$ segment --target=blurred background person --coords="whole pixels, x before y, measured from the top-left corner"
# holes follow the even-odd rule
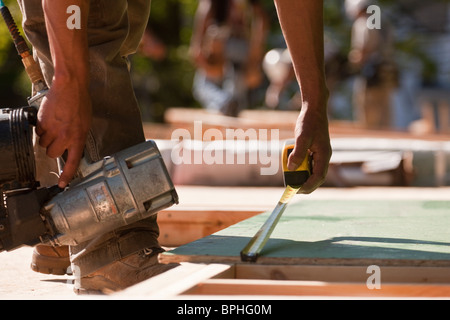
[[[393,36],[390,28],[386,20],[381,24],[381,28],[369,28],[367,22],[371,15],[367,13],[367,8],[370,3],[366,0],[345,0],[345,6],[346,14],[353,22],[351,33],[351,47],[348,58],[351,65],[355,72],[359,74],[355,81],[353,101],[354,107],[354,117],[357,123],[368,129],[389,129],[392,125],[392,108],[391,103],[393,90],[396,88],[398,80],[397,70],[394,62],[393,55],[394,51],[393,44]]]
[[[295,75],[290,54],[288,49],[274,48],[266,53],[263,62],[263,69],[269,81],[269,84],[266,90],[265,97],[265,106],[272,109],[283,109],[284,107],[282,96],[287,87],[295,83]],[[288,97],[289,101],[287,104],[287,109],[298,109],[301,104],[301,95],[298,87],[293,97]]]
[[[268,51],[265,55],[263,61],[263,70],[267,77],[268,81],[268,85],[265,94],[265,98],[264,102],[265,106],[271,109],[285,110],[299,110],[301,106],[301,94],[300,89],[295,79],[295,75],[289,50],[285,48],[275,48]],[[337,85],[351,76],[346,55],[342,53],[338,45],[333,41],[332,36],[324,33],[324,57],[326,81],[329,92],[331,98]]]
[[[266,16],[262,6],[258,0],[200,0],[195,17],[193,33],[190,46],[190,54],[196,67],[196,71],[193,82],[193,96],[204,108],[230,116],[237,116],[240,110],[248,107],[248,99],[249,91],[256,88],[262,83],[263,75],[261,70],[262,60],[265,49],[265,43],[268,26]]]

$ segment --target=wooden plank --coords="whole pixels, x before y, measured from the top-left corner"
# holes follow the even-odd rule
[[[160,228],[160,235],[158,240],[162,246],[173,247],[180,246],[207,236],[234,224],[258,214],[262,212],[258,210],[216,210],[201,208],[196,209],[191,208],[183,210],[165,210],[158,214],[158,224]]]
[[[251,265],[239,264],[234,265],[216,264],[201,264],[183,263],[176,268],[143,282],[115,295],[116,297],[156,299],[173,299],[193,296],[204,299],[214,296],[244,297],[249,296],[269,296],[273,298],[284,296],[333,296],[348,297],[352,296],[367,297],[450,297],[450,274],[447,269],[423,267],[406,268],[402,267],[382,267],[380,271],[380,288],[370,289],[366,283],[370,275],[366,272],[368,268],[345,266],[283,266],[275,265],[271,266],[255,264]]]
[[[235,264],[235,277],[239,279],[261,279],[284,280],[318,281],[327,282],[357,282],[364,283],[371,274],[367,272],[368,266],[347,266],[325,265],[265,265]],[[400,267],[387,266],[383,266],[379,269],[381,282],[390,283],[394,282],[399,283],[446,283],[450,285],[450,275],[449,268],[443,267],[424,267],[418,266],[412,267],[398,266]]]
[[[299,112],[295,111],[263,110],[243,110],[238,117],[227,117],[222,115],[210,113],[204,109],[182,108],[171,108],[166,111],[165,116],[166,124],[162,125],[171,128],[163,137],[164,130],[158,123],[153,130],[154,124],[146,123],[145,126],[148,139],[155,139],[155,136],[161,139],[170,139],[171,132],[177,128],[184,128],[191,131],[195,121],[201,121],[205,128],[250,128],[256,129],[263,128],[280,130],[280,137],[283,139],[293,138],[293,132]],[[417,134],[392,130],[369,130],[360,126],[353,122],[349,121],[340,121],[334,120],[329,122],[329,129],[331,137],[371,137],[401,139],[404,138],[419,138],[423,140],[435,141],[437,140],[448,141],[450,137],[448,132],[437,134],[433,132],[420,132]]]
[[[321,201],[305,200],[289,205],[271,237],[263,250],[258,262],[264,264],[357,265],[364,266],[372,265],[427,266],[450,267],[450,233],[448,232],[450,224],[450,201],[397,201],[393,200],[389,201]],[[240,262],[239,252],[269,216],[269,211],[232,226],[207,237],[180,247],[161,255],[161,261],[166,262],[180,261],[234,263]]]
[[[308,281],[291,281],[259,280],[237,279],[233,280],[227,279],[211,279],[203,282],[185,292],[184,294],[201,295],[254,295],[287,296],[327,296],[350,297],[432,297],[440,298],[441,297],[450,297],[450,285],[428,284],[382,284],[380,289],[369,289],[365,283],[335,283]]]
[[[153,298],[162,299],[173,297],[182,294],[199,283],[214,277],[233,277],[234,271],[232,266],[223,264],[211,264],[207,265],[197,264],[190,264],[186,263],[140,283],[113,295],[117,297],[125,297],[128,299],[132,299],[136,297],[144,297],[147,299]]]
[[[207,126],[229,128],[268,128],[289,129],[292,133],[295,127],[296,120],[299,113],[298,111],[288,111],[284,112],[267,110],[262,111],[250,110],[245,110],[237,117],[230,117],[219,114],[209,112],[203,109],[169,108],[165,114],[165,121],[171,124],[180,126],[192,124],[196,121],[201,121],[203,125]]]

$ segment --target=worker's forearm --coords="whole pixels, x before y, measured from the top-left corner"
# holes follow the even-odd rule
[[[67,156],[63,171],[60,176],[58,186],[64,189],[70,182],[78,167],[83,153],[88,132],[91,125],[92,110],[89,92],[89,57],[87,33],[87,20],[89,8],[89,0],[42,0],[51,55],[54,68],[54,74],[49,91],[44,98],[38,112],[36,132],[39,137],[39,144],[46,149],[47,155],[52,158],[61,157],[67,150]],[[73,21],[74,29],[68,20],[72,17],[81,21]],[[68,11],[68,7],[74,5],[77,12]]]
[[[87,20],[89,9],[89,0],[42,0],[43,7],[46,20],[46,25],[51,53],[55,71],[53,83],[58,84],[76,83],[81,86],[88,86],[89,64],[87,30]],[[80,20],[79,28],[69,28],[67,19],[75,14],[74,18]],[[80,8],[79,14],[71,12],[67,13],[67,8],[72,5],[74,5]]]
[[[323,183],[325,179],[331,154],[331,149],[328,129],[327,108],[328,91],[326,87],[324,67],[323,22],[323,0],[274,0],[284,36],[292,58],[295,74],[301,89],[302,97],[301,111],[297,120],[295,132],[296,143],[293,151],[290,155],[288,161],[288,170],[295,170],[308,154],[312,154],[314,164],[311,177],[303,184],[300,193],[310,193]]]
[[[296,76],[301,88],[304,102],[308,102],[320,108],[326,108],[326,104],[322,100],[327,98],[328,92],[326,88],[324,70],[323,24],[323,2],[319,0],[274,0],[282,29],[286,42],[291,53],[292,60]]]

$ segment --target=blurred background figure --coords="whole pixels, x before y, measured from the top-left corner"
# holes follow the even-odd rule
[[[133,67],[132,78],[136,96],[139,102],[143,121],[163,121],[164,110],[158,107],[158,103],[153,101],[153,97],[154,92],[159,90],[160,85],[156,75],[148,71],[142,72],[137,71],[136,68],[139,64],[139,59],[135,57],[132,61]],[[168,54],[168,48],[160,38],[148,24],[143,35],[138,51],[139,57],[141,57],[157,64],[162,64],[165,59],[166,61]]]
[[[155,34],[148,24],[147,26],[142,39],[139,47],[140,53],[149,58],[158,61],[162,61],[166,57],[167,53],[167,48],[163,42]]]
[[[266,90],[264,103],[266,107],[271,109],[288,110],[299,110],[301,105],[301,94],[300,89],[295,79],[295,75],[289,50],[285,48],[275,48],[268,51],[265,55],[263,61],[263,70],[268,80],[268,85]],[[333,41],[332,36],[324,33],[324,55],[326,82],[330,97],[332,97],[337,84],[345,80],[351,76],[346,55],[342,53],[338,45]]]
[[[370,16],[366,11],[369,4],[368,0],[345,0],[345,6],[346,14],[353,22],[351,33],[351,47],[348,58],[351,66],[359,75],[355,81],[353,102],[354,108],[354,119],[363,127],[369,129],[389,129],[392,125],[392,115],[391,98],[393,91],[397,86],[398,79],[397,70],[394,60],[393,35],[387,21],[383,20],[380,29],[374,28],[369,28],[367,22]]]
[[[290,54],[288,49],[277,48],[268,51],[264,57],[263,64],[263,69],[269,81],[265,96],[265,105],[272,109],[279,109],[281,104],[280,99],[287,86],[292,84],[295,79],[295,75]],[[295,101],[301,101],[301,95],[299,91],[289,100],[287,108],[290,109],[294,109],[302,104],[299,103],[295,104]]]
[[[237,116],[240,110],[248,107],[248,99],[249,91],[256,88],[262,83],[263,78],[261,67],[267,31],[267,20],[264,10],[258,0],[200,0],[195,17],[193,32],[190,47],[190,54],[196,67],[196,71],[193,83],[193,96],[204,108],[230,116]]]

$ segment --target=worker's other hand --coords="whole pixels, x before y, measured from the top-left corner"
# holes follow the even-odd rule
[[[290,171],[297,169],[309,152],[312,154],[312,174],[299,191],[299,193],[311,193],[323,183],[326,177],[328,167],[332,152],[331,147],[328,126],[328,122],[326,108],[327,95],[324,95],[324,105],[319,107],[315,106],[312,107],[304,102],[299,116],[297,120],[295,132],[295,146],[288,159],[288,168]]]
[[[59,84],[54,82],[51,88],[43,100],[38,113],[38,119],[36,128],[36,132],[39,137],[39,144],[46,149],[47,155],[52,158],[60,157],[67,149],[67,158],[61,175],[58,184],[60,188],[65,188],[71,181],[79,165],[84,149],[88,132],[90,128],[92,115],[90,95],[84,85],[78,86],[71,83]]]

